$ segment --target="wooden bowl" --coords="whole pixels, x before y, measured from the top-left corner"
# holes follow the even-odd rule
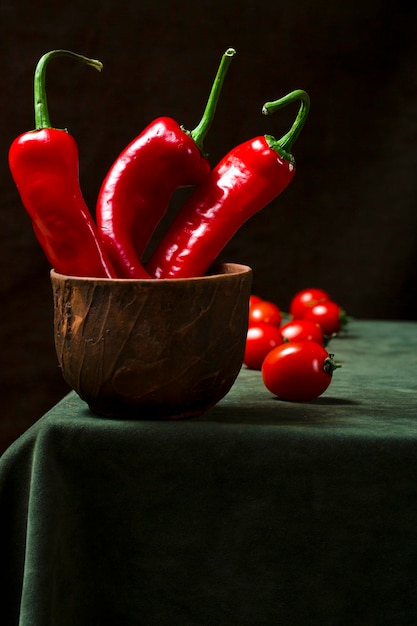
[[[248,307],[253,271],[247,266],[228,263],[215,267],[204,277],[181,279],[150,279],[146,280],[82,278],[62,275],[52,270],[51,279],[54,298],[54,332],[57,357],[65,380],[89,406],[93,413],[101,416],[142,419],[186,418],[201,414],[225,396],[233,384],[241,367],[244,353],[248,318]]]

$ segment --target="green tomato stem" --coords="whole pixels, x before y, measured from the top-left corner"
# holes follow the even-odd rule
[[[334,370],[341,367],[341,364],[337,363],[334,359],[334,354],[329,354],[327,358],[325,359],[323,367],[324,371],[330,375],[331,377],[333,374]]]
[[[351,317],[347,315],[346,311],[343,308],[342,310],[341,308],[339,317],[340,321],[340,328],[341,330],[345,330],[352,318]]]

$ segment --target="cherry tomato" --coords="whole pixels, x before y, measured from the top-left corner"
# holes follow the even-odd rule
[[[330,300],[328,293],[321,289],[317,288],[309,288],[298,292],[292,299],[290,303],[289,311],[294,320],[302,318],[306,307],[310,307],[316,304]]]
[[[269,391],[283,400],[303,402],[314,399],[321,395],[328,387],[332,379],[332,374],[337,365],[323,346],[311,341],[302,342],[287,342],[275,348],[265,357],[262,367],[262,377],[265,385]]]
[[[279,327],[281,323],[282,319],[282,314],[280,309],[274,302],[263,300],[250,306],[249,313],[249,325],[257,324],[260,322],[274,325]]]
[[[249,308],[251,308],[256,304],[262,301],[262,299],[261,297],[254,294],[251,294],[249,300]]]
[[[336,303],[330,300],[318,304],[305,310],[303,319],[315,322],[319,324],[325,336],[330,336],[339,332],[346,323],[346,316],[342,308]]]
[[[323,332],[319,324],[306,319],[294,319],[281,326],[280,331],[284,339],[288,341],[314,341],[322,345],[324,344],[324,339]]]
[[[244,357],[243,362],[248,368],[253,369],[260,370],[264,359],[271,350],[277,346],[283,343],[283,338],[278,327],[271,324],[259,323],[248,328]]]

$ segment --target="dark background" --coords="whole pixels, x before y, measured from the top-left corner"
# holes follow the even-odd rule
[[[297,174],[292,184],[279,198],[244,225],[223,252],[222,259],[249,264],[254,269],[254,291],[286,308],[293,293],[312,284],[326,289],[353,316],[360,318],[416,319],[417,230],[417,41],[415,29],[417,9],[413,3],[372,0],[347,3],[227,0],[200,0],[194,3],[156,0],[73,0],[69,3],[3,2],[0,7],[1,97],[0,136],[0,289],[2,305],[0,378],[2,397],[0,436],[3,448],[67,392],[54,353],[49,269],[8,171],[7,152],[14,137],[33,127],[32,75],[39,57],[50,49],[65,48],[100,59],[105,67],[101,74],[69,59],[57,59],[49,66],[47,84],[52,125],[69,129],[78,142],[80,153],[80,178],[85,197],[93,212],[100,181],[121,149],[158,115],[169,115],[191,130],[199,121],[222,52],[232,46],[238,51],[230,67],[215,120],[205,144],[213,164],[234,145],[265,132],[279,137],[287,131],[296,113],[296,104],[266,119],[260,113],[262,104],[299,87],[310,93],[312,110],[293,152],[297,161]],[[169,214],[157,230],[151,249],[188,191],[175,194]]]

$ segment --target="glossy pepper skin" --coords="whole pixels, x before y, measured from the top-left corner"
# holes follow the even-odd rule
[[[104,180],[99,193],[96,209],[96,219],[99,232],[117,273],[120,278],[141,278],[143,274],[142,255],[157,225],[166,211],[173,193],[178,188],[199,184],[209,173],[210,165],[203,151],[203,140],[212,122],[225,75],[235,50],[230,48],[223,55],[201,122],[193,131],[187,131],[174,120],[168,117],[157,118],[140,133],[121,153],[111,167]]]
[[[101,64],[97,61],[85,58],[65,50],[55,50],[43,56],[39,61],[35,75],[35,112],[36,130],[27,132],[16,138],[9,149],[9,167],[23,204],[31,219],[35,234],[49,262],[57,272],[68,275],[110,278],[116,276],[105,249],[99,238],[95,224],[84,200],[79,182],[78,148],[74,139],[67,131],[51,128],[47,110],[44,83],[45,68],[50,59],[57,56],[69,56],[77,58],[100,69]]]
[[[147,271],[155,278],[177,278],[192,277],[204,275],[217,256],[243,223],[273,200],[289,185],[295,174],[295,161],[289,151],[304,124],[309,108],[309,97],[303,90],[297,90],[278,100],[264,105],[263,112],[267,114],[297,99],[302,100],[297,118],[289,132],[279,142],[270,136],[259,136],[245,142],[230,151],[213,169],[209,175],[188,199],[180,210],[146,266]]]
[[[121,154],[107,175],[100,190],[96,211],[97,226],[104,244],[118,276],[122,278],[143,278],[145,272],[141,260],[142,254],[154,230],[167,208],[174,190],[180,187],[197,184],[207,176],[210,170],[209,164],[191,137],[184,132],[176,121],[167,117],[161,117],[151,123]]]

